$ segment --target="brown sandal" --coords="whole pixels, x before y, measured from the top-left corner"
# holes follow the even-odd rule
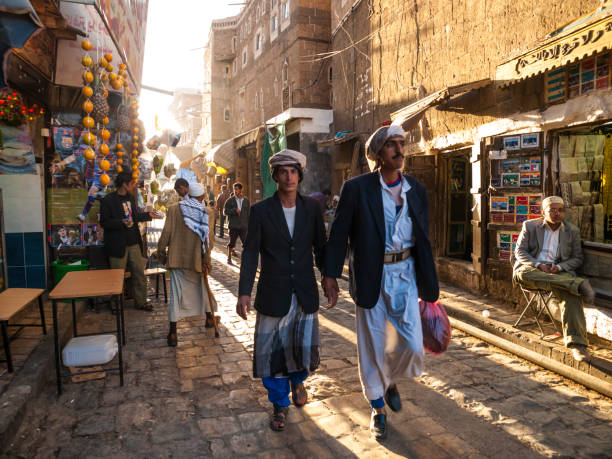
[[[286,424],[286,420],[288,408],[274,405],[274,410],[273,417],[270,424],[271,429],[275,431],[284,431]]]
[[[302,407],[307,403],[308,399],[308,395],[303,383],[295,384],[292,381],[291,387],[293,403],[298,407]]]

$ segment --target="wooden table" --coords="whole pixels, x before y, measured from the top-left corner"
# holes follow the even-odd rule
[[[41,296],[45,291],[42,289],[10,288],[0,292],[0,324],[2,337],[6,358],[8,373],[13,372],[12,358],[10,350],[10,340],[20,332],[25,326],[34,326],[41,327],[45,335],[46,329],[43,305]],[[37,299],[39,308],[41,320],[41,324],[8,324],[8,321],[32,302]],[[8,326],[15,327],[20,327],[10,339],[7,330]]]
[[[125,342],[125,324],[123,306],[124,269],[111,269],[107,270],[96,270],[68,272],[50,293],[49,297],[52,301],[56,373],[58,396],[62,393],[61,377],[83,374],[95,373],[100,371],[89,371],[73,373],[61,374],[60,349],[58,331],[57,300],[71,300],[73,327],[73,336],[78,336],[76,319],[75,302],[76,298],[88,298],[104,296],[117,296],[119,305],[116,314],[116,329],[118,348],[119,367],[100,370],[101,371],[109,371],[118,370],[120,374],[120,383],[123,387],[123,370],[122,347]],[[94,334],[110,333],[108,332],[100,332]]]

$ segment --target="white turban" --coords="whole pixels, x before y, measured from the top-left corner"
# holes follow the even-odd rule
[[[542,202],[542,207],[545,211],[548,208],[553,204],[560,204],[564,205],[564,202],[562,198],[558,196],[552,196],[545,198]]]
[[[189,195],[192,197],[198,197],[203,195],[205,190],[204,185],[196,182],[195,183],[191,183],[189,186]]]
[[[405,132],[402,127],[394,125],[384,126],[378,129],[370,136],[365,145],[366,150],[366,154],[370,160],[374,161],[377,155],[387,140],[390,138],[399,136],[405,139]]]
[[[301,169],[304,170],[306,166],[306,156],[301,153],[297,151],[288,149],[284,149],[270,157],[268,161],[269,165],[271,169],[278,166],[297,166]]]

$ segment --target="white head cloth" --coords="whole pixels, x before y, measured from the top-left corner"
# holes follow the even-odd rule
[[[558,196],[552,196],[545,198],[542,202],[542,208],[545,210],[551,206],[551,204],[560,204],[564,205],[564,202],[562,198]]]
[[[295,165],[299,166],[303,171],[306,166],[306,156],[301,153],[297,151],[288,149],[284,149],[270,157],[268,161],[270,168],[273,168],[279,166],[284,166]]]
[[[198,197],[203,195],[205,190],[204,185],[201,184],[196,182],[197,183],[191,183],[189,186],[189,195],[193,197]]]
[[[398,136],[405,138],[405,132],[402,127],[394,125],[384,126],[378,129],[370,136],[365,145],[367,158],[374,161],[378,152],[379,152],[387,140],[390,138]]]

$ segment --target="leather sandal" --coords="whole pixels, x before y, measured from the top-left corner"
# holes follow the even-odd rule
[[[371,417],[370,430],[375,439],[380,440],[386,438],[387,432],[387,428],[386,415],[381,413],[382,414],[377,414],[376,411],[372,411]]]
[[[274,405],[274,410],[272,419],[270,422],[270,426],[272,430],[277,431],[283,431],[286,426],[286,422],[288,407],[283,407]]]
[[[205,328],[214,328],[214,325],[212,316],[210,317],[207,316],[206,319],[205,324]],[[217,317],[216,315],[215,319],[218,325],[220,322],[220,317]]]
[[[291,387],[293,403],[298,407],[302,407],[307,403],[308,399],[308,395],[303,383],[295,384],[291,381]]]

